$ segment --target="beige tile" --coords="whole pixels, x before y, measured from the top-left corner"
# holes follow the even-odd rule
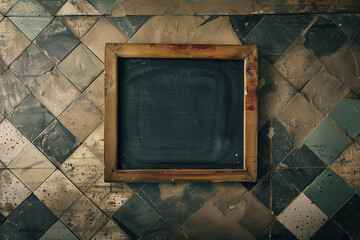
[[[80,190],[84,192],[88,188],[103,174],[104,170],[104,166],[103,161],[97,158],[85,145],[81,145],[75,152],[71,154],[69,158],[61,164],[60,169]]]
[[[18,1],[16,0],[0,0],[0,12],[2,15],[6,15],[4,14]]]
[[[332,170],[340,176],[351,188],[355,190],[360,188],[360,145],[357,143],[355,143],[351,145],[346,149],[344,151],[330,166]]]
[[[131,240],[131,239],[115,222],[111,220],[110,220],[90,239],[95,240]]]
[[[60,219],[60,221],[64,223],[64,225],[68,227],[78,238],[86,240],[91,238],[109,219],[108,217],[87,198],[83,195]]]
[[[104,182],[104,176],[102,175],[85,193],[94,203],[110,217],[133,195],[133,191],[128,187],[126,183],[121,182],[107,183]]]
[[[104,93],[105,95],[104,86],[104,72],[98,76],[84,92],[84,95],[98,107],[98,108],[104,105],[105,98]]]
[[[48,72],[40,77],[36,78],[36,84],[35,89],[33,93],[38,100],[56,117],[68,107],[72,102],[74,100],[80,95],[80,91],[58,70],[55,68],[50,72]]]
[[[295,141],[295,145],[298,147],[302,147],[304,140],[307,136],[321,121],[324,117],[324,115],[300,93],[298,93],[291,100],[284,108],[280,114],[279,119],[282,123],[289,131],[293,137]]]
[[[53,212],[53,214],[59,218],[67,211],[70,206],[82,196],[82,194],[76,186],[67,178],[64,175],[60,170],[56,170],[53,174],[40,185],[34,192],[34,193],[39,199],[41,201]]]
[[[155,16],[150,19],[138,30],[130,40],[133,43],[180,43],[207,44],[241,44],[232,27],[228,17],[223,17],[221,16],[203,25],[201,24],[209,17],[201,16],[172,16],[169,15],[165,16]]]
[[[97,109],[96,106],[83,95],[80,95],[58,118],[63,125],[82,143],[95,129],[103,120],[103,116],[100,110]]]
[[[58,16],[71,15],[100,15],[100,13],[86,0],[68,0],[59,10],[56,15]]]
[[[89,148],[91,152],[95,154],[98,158],[103,160],[104,158],[104,122],[103,122],[96,128],[88,138],[84,141],[84,145],[85,145]]]
[[[62,23],[64,23],[72,32],[74,34],[79,38],[83,37],[86,32],[99,20],[100,16],[68,16],[66,17],[58,17]]]
[[[0,161],[4,163],[7,166],[17,157],[23,152],[30,143],[10,122],[6,119],[0,124]]]
[[[84,44],[104,62],[105,43],[124,43],[128,40],[124,35],[119,32],[117,28],[112,25],[107,19],[103,17],[95,24],[81,40]]]
[[[28,197],[31,193],[27,187],[12,173],[8,170],[0,170],[0,213],[7,217],[10,213]]]
[[[4,18],[0,23],[0,58],[4,61],[6,65],[10,65],[25,49],[26,47],[30,45],[31,41],[11,22],[8,18]]]
[[[11,169],[12,172],[28,187],[31,191],[35,191],[38,186],[45,181],[45,179],[49,177],[54,171],[56,169],[44,169],[34,168],[26,169],[28,168],[25,168],[21,169]]]
[[[6,167],[6,165],[0,161],[0,169],[5,169]]]

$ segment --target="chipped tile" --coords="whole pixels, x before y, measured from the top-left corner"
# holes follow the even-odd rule
[[[332,75],[323,67],[314,75],[314,76],[304,87],[302,91],[306,96],[309,101],[315,104],[322,113],[326,114],[334,107],[336,103],[348,93],[350,89],[346,84],[339,79]]]
[[[83,44],[79,44],[58,66],[58,69],[81,91],[82,91],[102,72],[104,68],[104,64],[85,46]]]
[[[51,16],[51,14],[36,0],[18,0],[15,5],[13,5],[11,9],[6,13],[6,16],[31,16],[35,17],[44,16]]]
[[[303,32],[309,25],[312,21],[314,17],[313,15],[305,14],[297,14],[299,15],[293,14],[285,14],[283,15],[276,15],[275,17],[279,22],[281,24],[294,36],[296,37],[303,33]]]
[[[103,116],[100,110],[97,109],[85,96],[81,95],[78,99],[73,102],[58,118],[65,127],[82,143],[95,129],[103,120]]]
[[[72,84],[69,81],[60,71],[55,68],[50,72],[46,73],[40,77],[37,78],[33,93],[36,98],[56,117],[57,117],[80,95],[80,91]]]
[[[89,1],[102,15],[107,14],[111,14],[113,7],[115,7],[115,5],[117,1],[115,0],[102,1],[96,0],[89,0]]]
[[[1,58],[4,62],[6,65],[10,65],[25,49],[31,43],[29,39],[7,18],[4,18],[0,23],[0,54]]]
[[[302,194],[294,201],[278,216],[278,220],[291,232],[299,239],[310,239],[311,236],[327,221],[327,217],[316,205],[312,203],[310,199],[303,194]]]
[[[56,15],[58,16],[75,15],[102,15],[86,0],[68,0],[60,9],[57,13]]]
[[[31,94],[14,110],[9,119],[12,123],[16,127],[31,141],[35,139],[54,119],[53,115],[49,111]]]
[[[291,83],[298,90],[302,88],[319,70],[321,66],[321,62],[307,49],[305,48],[299,40],[295,40],[285,52],[279,58],[274,65],[275,69]]]
[[[128,16],[124,17],[108,17],[107,19],[124,35],[129,39],[138,31],[149,18],[149,16]]]
[[[31,191],[35,191],[39,185],[40,186],[54,171],[54,169],[11,169],[12,172],[28,187]]]
[[[38,36],[35,40],[35,44],[52,60],[57,63],[63,60],[66,56],[69,53],[78,45],[79,41],[77,37],[61,23],[59,19],[56,19],[50,23]]]
[[[94,240],[131,240],[131,239],[113,220],[109,220],[91,239]]]
[[[54,65],[33,43],[10,65],[10,70],[16,75],[18,79],[22,81],[31,91],[34,90],[36,83],[35,79],[51,69]]]
[[[105,225],[109,218],[96,206],[88,199],[83,195],[74,205],[69,208],[66,212],[60,219],[78,238],[83,239],[90,239],[101,227]]]
[[[64,162],[76,149],[80,144],[77,140],[58,120],[54,120],[33,142],[36,147],[41,150],[44,154],[54,165],[58,166]]]
[[[70,206],[82,196],[82,194],[74,184],[70,181],[57,169],[53,174],[34,191],[34,193],[39,199],[41,201],[52,211],[55,216],[59,218],[68,210]]]
[[[53,15],[55,15],[58,11],[67,1],[68,0],[38,0],[39,3],[43,6]]]
[[[97,55],[97,57],[104,61],[105,43],[123,43],[127,42],[127,38],[116,29],[107,19],[103,17],[87,32],[81,40],[91,51]]]
[[[104,122],[98,126],[84,142],[84,145],[88,147],[92,153],[94,153],[97,157],[98,158],[103,160],[104,158]]]
[[[322,160],[329,165],[334,161],[349,144],[339,132],[335,128],[326,117],[305,139],[304,144],[308,147]]]
[[[23,152],[30,143],[10,122],[6,119],[0,124],[0,134],[1,132],[0,139],[0,160],[7,166],[17,157]]]
[[[279,119],[282,123],[288,129],[295,141],[295,145],[298,147],[302,146],[304,140],[307,136],[321,121],[324,117],[322,113],[315,107],[311,104],[306,99],[302,94],[298,93],[284,108],[280,114]]]
[[[53,18],[54,17],[8,17],[30,40],[32,40],[50,23]]]
[[[95,106],[99,108],[100,107],[104,105],[105,98],[104,79],[104,72],[103,72],[84,90],[84,95],[91,101],[95,104]]]
[[[241,41],[242,40],[243,40],[259,22],[263,17],[263,16],[259,14],[256,14],[252,15],[235,15],[229,16],[229,19],[235,32]]]
[[[0,0],[0,12],[2,15],[6,15],[4,14],[18,1],[16,0]]]
[[[133,195],[133,191],[128,187],[126,183],[120,182],[116,182],[108,183],[104,182],[104,176],[102,175],[84,194],[90,198],[96,205],[110,217]]]
[[[349,198],[354,192],[340,177],[329,168],[320,175],[315,180],[305,191],[304,194],[318,207],[329,217],[335,213]]]
[[[354,143],[347,148],[345,150],[330,166],[332,170],[340,176],[351,188],[355,190],[359,188],[360,188],[360,147],[358,143]]]
[[[311,239],[314,240],[337,240],[341,239],[345,240],[350,240],[349,236],[332,220],[329,220],[325,225],[320,228],[318,232],[316,232]]]
[[[219,17],[214,20],[203,25],[200,25],[209,17],[189,16],[155,16],[149,19],[133,36],[129,41],[133,43],[141,43],[145,42],[152,43],[182,43],[211,44],[241,44],[234,31],[228,18],[223,16]],[[209,34],[210,31],[214,34]]]
[[[360,101],[356,100],[348,99],[342,99],[330,113],[329,116],[331,118],[343,129],[353,138],[357,137],[360,133],[360,123],[359,125],[360,117]]]
[[[17,178],[16,179],[15,175],[8,170],[0,170],[0,184],[1,188],[0,195],[0,213],[6,217],[17,207],[24,201],[24,199],[28,197],[31,193],[27,187]]]
[[[63,23],[65,25],[69,28],[76,37],[80,38],[84,36],[89,30],[100,18],[100,16],[67,16],[65,17],[58,17]]]
[[[68,157],[66,161],[61,164],[59,168],[80,190],[84,192],[87,189],[103,174],[103,170],[104,166],[103,161],[98,159],[86,146],[82,145]]]
[[[78,238],[59,220],[54,224],[41,236],[40,240],[57,240],[61,239],[72,240],[78,240]]]

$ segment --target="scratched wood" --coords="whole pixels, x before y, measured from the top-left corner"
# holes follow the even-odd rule
[[[258,54],[256,45],[241,46],[237,45],[202,45],[186,44],[182,45],[176,44],[110,44],[106,44],[105,59],[106,78],[105,95],[105,181],[111,181],[138,182],[186,182],[190,181],[197,182],[256,182],[257,172],[257,94],[256,94],[258,82]],[[244,60],[244,87],[246,93],[244,97],[244,124],[245,128],[244,135],[244,161],[245,169],[168,169],[145,169],[124,170],[119,168],[117,148],[118,146],[118,103],[117,92],[116,94],[118,75],[117,57],[150,58],[197,58],[220,59],[235,59]]]

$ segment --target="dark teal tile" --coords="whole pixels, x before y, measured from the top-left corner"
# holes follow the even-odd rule
[[[138,193],[145,185],[145,183],[127,183],[128,186],[136,193]]]
[[[73,136],[71,132],[66,129],[58,120],[54,120],[33,142],[35,146],[41,150],[48,158],[53,163],[58,166],[64,162],[76,149],[80,144],[77,139]]]
[[[6,16],[31,16],[35,17],[44,16],[51,16],[51,14],[36,0],[18,0],[11,8],[6,14]]]
[[[273,133],[271,139],[271,144],[272,148],[271,152],[272,156],[272,161],[273,166],[277,166],[294,147],[294,141],[291,135],[287,130],[278,120],[274,118],[272,121],[272,125]]]
[[[125,231],[126,231],[128,235],[134,238],[138,238],[150,228],[159,218],[158,214],[143,200],[136,194],[132,195],[127,201],[112,217],[115,222]]]
[[[55,223],[57,219],[52,213],[35,195],[31,194],[24,202],[9,215],[8,220],[13,223],[16,227],[22,234],[25,238],[23,239],[38,239],[42,235]]]
[[[354,195],[334,216],[333,218],[335,222],[339,224],[348,234],[352,239],[360,239],[360,196],[356,195]]]
[[[304,192],[307,197],[329,217],[333,215],[350,197],[354,192],[346,183],[329,168],[322,173],[315,180]]]
[[[59,62],[64,59],[65,56],[77,46],[79,42],[80,42],[78,38],[57,19],[56,19],[48,25],[39,35],[35,40],[35,44],[51,59],[56,62]]]
[[[249,33],[259,22],[263,17],[262,15],[254,14],[254,15],[234,16],[234,15],[229,17],[230,21],[235,32],[240,40],[243,40]]]
[[[326,164],[316,155],[305,145],[304,144],[302,148],[294,148],[291,152],[281,163],[281,167],[286,168],[308,167],[326,167]]]
[[[54,17],[8,17],[30,40],[32,40],[50,23],[53,18]]]
[[[36,83],[35,79],[51,69],[54,65],[33,43],[10,65],[10,70],[16,75],[18,79],[22,81],[30,90],[34,90]]]
[[[290,182],[299,190],[302,191],[309,185],[313,182],[315,178],[319,176],[325,169],[325,167],[319,167],[315,168],[279,168],[279,172]]]
[[[166,240],[173,234],[173,230],[161,219],[159,219],[141,236],[140,240],[155,240],[153,239],[160,240]]]
[[[52,15],[55,15],[59,10],[67,1],[68,0],[38,0],[40,4],[44,6]]]
[[[329,165],[338,157],[349,144],[345,139],[335,128],[327,118],[323,118],[325,119],[305,138],[304,144],[308,147],[322,160]]]
[[[295,39],[293,35],[282,25],[272,16],[265,16],[246,37],[244,40],[246,44],[255,44],[258,46],[260,54],[264,56],[273,64],[279,57],[293,41]]]
[[[347,99],[342,99],[330,113],[329,116],[330,117],[343,129],[353,138],[357,137],[360,133],[360,102],[359,100]]]
[[[0,212],[0,225],[2,225],[6,220],[6,219]]]
[[[273,169],[273,166],[261,157],[258,154],[258,170],[257,181],[255,182],[243,182],[242,185],[249,190],[250,190],[257,185],[257,183],[261,181],[264,176],[266,176],[267,173]]]
[[[26,238],[26,237],[18,228],[14,226],[14,224],[9,221],[6,221],[5,223],[0,226],[0,239],[9,240],[21,240],[28,239],[30,238]],[[30,240],[34,239],[35,240],[37,239],[31,238],[30,239]]]
[[[305,39],[304,46],[312,51],[317,57],[328,56],[337,51],[343,44],[347,38],[346,34],[335,24],[330,20],[323,17],[318,17],[318,19],[310,28],[305,35]]]
[[[330,220],[316,232],[311,239],[314,240],[350,240],[350,237],[333,221],[334,220]]]
[[[360,26],[360,19],[359,15],[355,14],[330,14],[326,16],[331,19],[341,30],[349,36],[349,37],[353,35],[353,34]]]
[[[271,224],[262,235],[258,238],[256,239],[261,240],[270,240],[268,239],[275,240],[296,240],[297,238],[288,230],[278,221],[277,220]]]
[[[41,236],[40,240],[78,240],[78,239],[63,223],[59,220],[54,224],[46,231],[44,235]]]
[[[117,2],[117,0],[106,0],[108,1],[100,0],[88,0],[102,15],[107,14],[105,15],[110,15],[112,12],[112,10]]]
[[[357,193],[360,197],[360,188],[356,190],[356,195]]]
[[[11,123],[15,125],[28,139],[32,140],[36,138],[45,128],[49,126],[52,121],[54,120],[54,116],[31,94],[17,107],[10,117]]]
[[[288,31],[296,37],[300,35],[308,26],[315,16],[311,15],[302,15],[298,14],[300,15],[275,15],[275,18],[284,26],[285,26]]]
[[[268,162],[270,162],[270,139],[269,135],[271,126],[271,122],[269,121],[265,123],[265,124],[260,130],[258,134],[258,155]]]
[[[107,19],[123,34],[129,39],[133,36],[138,29],[148,20],[149,16],[128,16],[126,17],[108,17]]]

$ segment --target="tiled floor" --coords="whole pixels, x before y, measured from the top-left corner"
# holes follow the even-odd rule
[[[173,239],[283,239],[360,239],[360,106],[359,93],[360,17],[356,15],[308,15],[190,16],[133,16],[121,17],[122,11],[116,0],[103,1],[97,0],[0,0],[0,239]],[[176,184],[141,184],[105,183],[103,179],[104,137],[103,133],[104,89],[104,46],[106,42],[206,43],[213,44],[257,44],[260,52],[259,87],[259,178],[257,183],[217,184],[180,183]]]

